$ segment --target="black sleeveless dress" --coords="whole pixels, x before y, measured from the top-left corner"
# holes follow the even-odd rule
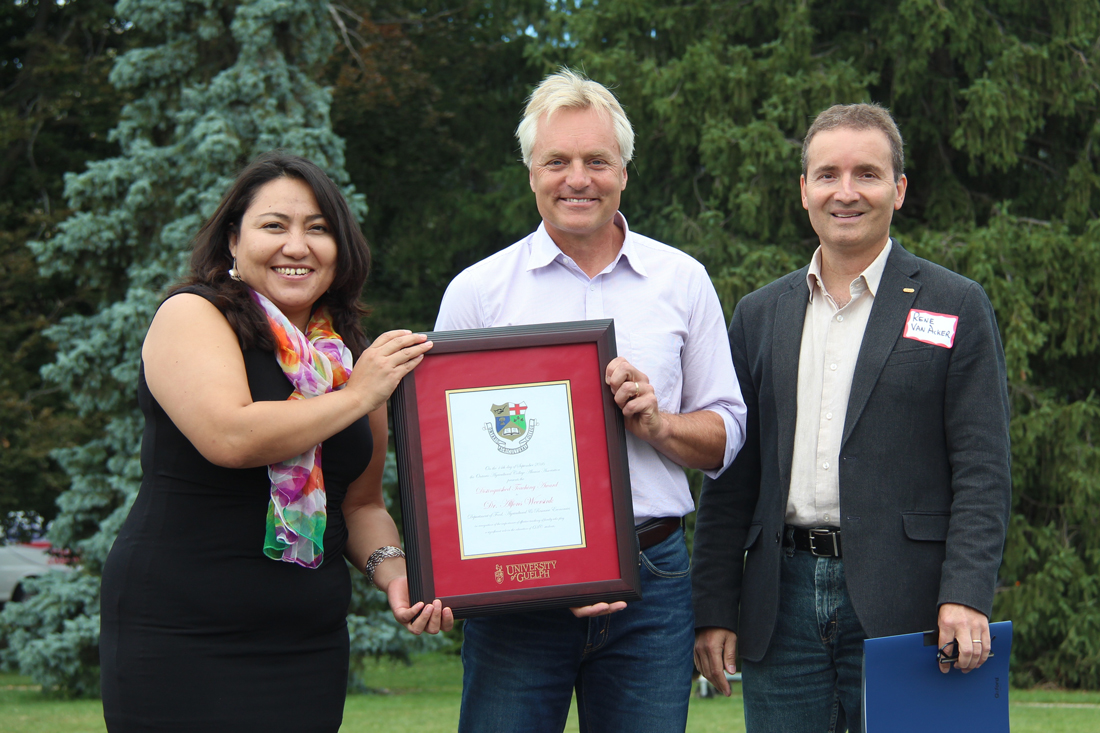
[[[139,493],[105,563],[102,577],[100,658],[104,716],[111,733],[142,731],[218,732],[337,731],[341,722],[348,676],[349,642],[346,620],[351,595],[350,576],[343,555],[348,533],[340,507],[348,485],[364,471],[372,453],[372,438],[366,417],[322,443],[322,465],[328,501],[323,565],[313,570],[264,557],[263,547],[270,488],[266,467],[236,470],[219,467],[205,460],[171,421],[149,392],[141,367],[137,394],[145,422],[141,451],[143,479]],[[253,401],[285,400],[293,389],[271,352],[249,350],[243,354]]]

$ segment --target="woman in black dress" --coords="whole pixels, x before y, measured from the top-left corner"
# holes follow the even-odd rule
[[[416,634],[451,628],[454,616],[438,602],[411,606],[396,527],[384,507],[381,484],[386,447],[386,400],[402,377],[414,368],[431,345],[423,335],[391,330],[368,347],[361,328],[359,298],[369,268],[369,250],[339,190],[318,167],[304,159],[276,152],[262,156],[245,169],[197,236],[188,279],[172,289],[153,320],[143,346],[137,397],[146,420],[141,453],[143,484],[103,569],[100,656],[105,719],[110,731],[338,731],[342,717],[349,657],[346,615],[351,595],[345,557],[385,591],[396,619]]]

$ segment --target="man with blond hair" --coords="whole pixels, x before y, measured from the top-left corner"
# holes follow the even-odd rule
[[[614,317],[618,357],[610,362],[604,378],[624,416],[635,520],[641,553],[639,559],[643,600],[467,620],[462,651],[464,674],[460,731],[563,731],[575,689],[581,730],[605,732],[684,731],[692,673],[693,617],[682,518],[694,508],[683,467],[694,467],[715,478],[729,465],[744,439],[744,408],[725,339],[722,309],[703,266],[684,253],[631,231],[618,208],[633,150],[633,129],[613,93],[567,68],[546,78],[531,95],[517,133],[542,223],[531,235],[460,273],[446,290],[436,325],[438,331]]]
[[[819,115],[804,138],[801,184],[802,203],[821,244],[807,266],[743,298],[728,329],[735,366],[749,411],[746,446],[723,476],[704,485],[697,522],[692,576],[697,627],[696,662],[703,674],[729,695],[726,677],[740,651],[746,727],[749,733],[861,730],[862,643],[865,638],[938,629],[940,646],[954,641],[959,653],[955,666],[965,672],[983,664],[990,651],[989,619],[1008,518],[1010,495],[1008,404],[1004,356],[992,307],[981,285],[907,252],[890,234],[891,214],[902,206],[907,188],[901,135],[888,112],[875,104],[835,105]]]

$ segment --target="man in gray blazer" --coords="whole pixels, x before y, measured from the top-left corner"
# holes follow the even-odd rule
[[[803,149],[802,201],[821,243],[810,264],[743,298],[728,329],[734,362],[748,410],[747,442],[729,471],[704,485],[697,520],[692,576],[696,629],[696,665],[725,694],[737,651],[741,651],[746,722],[749,732],[859,730],[863,639],[939,628],[939,645],[957,640],[959,670],[968,671],[982,664],[990,653],[989,619],[1010,508],[1009,411],[1004,358],[994,314],[984,290],[976,283],[907,252],[889,234],[892,213],[904,203],[903,143],[889,112],[874,104],[834,106],[819,115],[807,133]]]

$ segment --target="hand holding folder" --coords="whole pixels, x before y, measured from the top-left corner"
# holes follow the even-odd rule
[[[919,633],[870,639],[864,641],[863,696],[863,733],[947,733],[958,732],[1009,733],[1008,694],[1008,666],[1012,640],[1012,623],[1007,621],[990,624],[990,634],[996,638],[992,641],[989,658],[982,666],[966,674],[953,669],[946,675],[941,672],[938,660],[941,651],[937,646],[937,633]]]

